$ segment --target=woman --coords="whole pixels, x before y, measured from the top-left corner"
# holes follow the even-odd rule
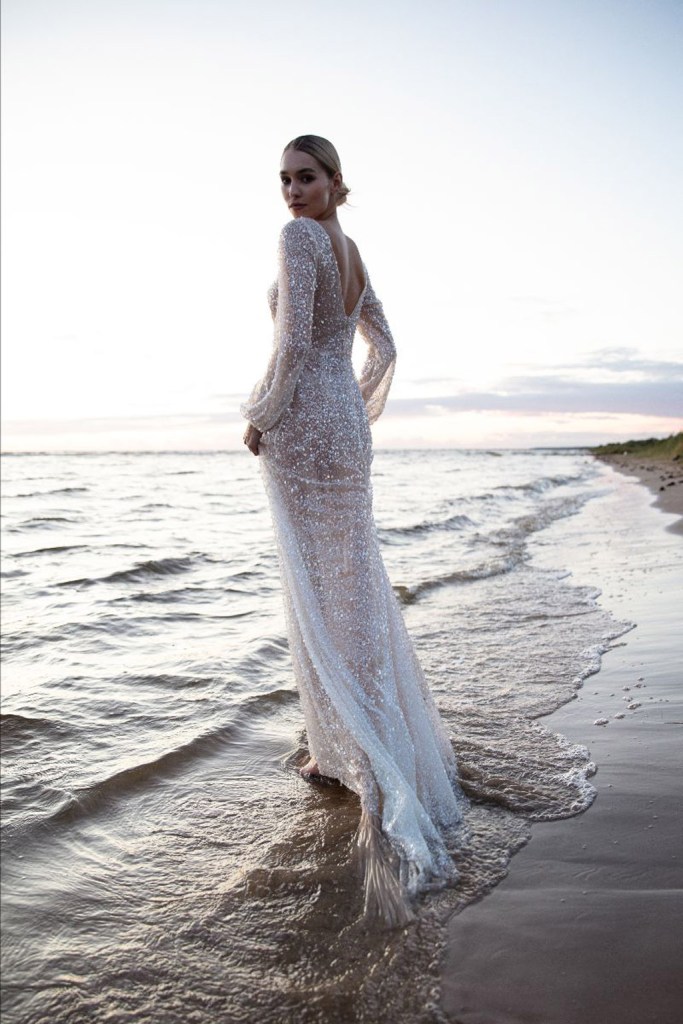
[[[359,795],[362,811],[357,839],[365,866],[365,913],[378,915],[391,925],[410,921],[409,895],[455,878],[455,869],[443,839],[460,822],[462,801],[452,748],[420,669],[382,562],[372,516],[370,473],[372,454],[370,425],[383,410],[394,370],[396,348],[355,243],[343,234],[336,212],[348,194],[335,148],[322,137],[308,135],[295,138],[283,151],[280,172],[282,194],[293,216],[280,236],[278,280],[269,296],[275,321],[275,341],[267,372],[241,410],[249,423],[243,439],[253,455],[260,455],[279,549],[291,654],[306,722],[310,759],[300,772],[307,779],[334,777]],[[351,352],[356,328],[369,346],[360,379],[353,374]]]

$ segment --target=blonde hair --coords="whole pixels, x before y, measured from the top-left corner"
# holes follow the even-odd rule
[[[346,198],[351,189],[344,183],[339,156],[336,149],[330,141],[322,137],[310,134],[297,137],[288,143],[283,150],[283,154],[289,150],[293,150],[303,152],[313,157],[331,178],[338,172],[343,179],[337,195],[337,206],[341,205],[346,202]]]

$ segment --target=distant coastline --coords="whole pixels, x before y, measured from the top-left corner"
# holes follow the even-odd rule
[[[631,440],[623,442],[614,442],[589,448],[590,452],[598,457],[617,455],[639,457],[637,458],[677,461],[683,459],[683,432],[679,432],[663,439],[653,438],[642,440]]]

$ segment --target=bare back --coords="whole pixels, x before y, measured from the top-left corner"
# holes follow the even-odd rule
[[[330,238],[338,269],[345,311],[348,317],[354,309],[365,287],[365,276],[362,261],[357,247],[354,241],[343,234],[339,225],[327,224],[321,221]]]

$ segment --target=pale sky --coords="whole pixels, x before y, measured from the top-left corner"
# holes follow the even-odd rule
[[[288,215],[278,190],[281,147],[292,137],[309,131],[329,137],[338,148],[352,195],[340,215],[345,231],[357,241],[392,326],[400,355],[392,398],[374,432],[377,445],[480,447],[586,443],[674,432],[683,420],[683,2],[660,0],[298,0],[295,4],[207,0],[2,0],[3,450],[233,448],[242,444],[238,405],[265,367],[273,335],[264,293],[275,274],[277,236]]]

